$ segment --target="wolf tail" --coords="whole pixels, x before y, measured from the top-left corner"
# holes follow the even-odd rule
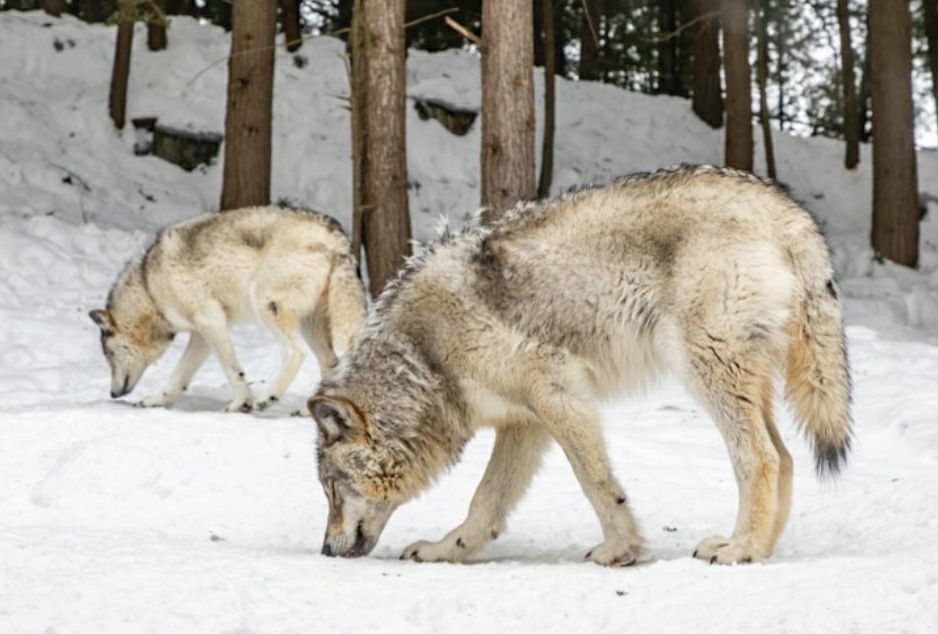
[[[851,444],[851,384],[840,302],[826,245],[811,223],[786,241],[797,277],[802,281],[802,289],[790,323],[789,340],[785,369],[786,395],[802,428],[813,445],[818,476],[836,475],[845,463]]]
[[[329,335],[333,348],[340,354],[348,350],[354,335],[362,327],[366,312],[366,303],[364,287],[357,274],[355,263],[350,256],[338,257],[334,263],[330,274],[327,295]]]

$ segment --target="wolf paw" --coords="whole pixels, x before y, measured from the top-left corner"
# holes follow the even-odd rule
[[[400,558],[402,560],[410,560],[420,562],[456,562],[460,561],[459,554],[459,547],[455,547],[445,538],[437,542],[425,541],[418,541],[408,546],[403,552]]]
[[[263,411],[271,407],[279,401],[279,397],[275,394],[271,394],[262,398],[255,403],[254,409],[258,411]]]
[[[603,566],[616,567],[625,567],[634,564],[640,551],[640,544],[635,540],[631,541],[615,540],[604,542],[594,548],[586,554],[585,559],[592,562]]]
[[[225,407],[224,411],[229,413],[233,412],[250,413],[253,408],[252,400],[248,398],[249,399],[236,399],[232,401]]]
[[[168,407],[174,403],[175,399],[164,393],[147,396],[133,405],[139,408],[145,408]]]
[[[695,550],[693,556],[713,564],[728,565],[754,562],[763,559],[756,552],[747,538],[733,538],[711,537],[702,541]]]

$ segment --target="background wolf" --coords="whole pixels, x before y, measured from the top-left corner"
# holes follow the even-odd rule
[[[231,323],[258,319],[272,331],[282,346],[283,369],[256,405],[262,409],[281,397],[302,365],[305,338],[324,372],[336,363],[335,349],[344,350],[364,319],[365,297],[345,235],[335,220],[314,212],[268,207],[237,210],[203,216],[165,228],[139,261],[131,262],[118,278],[109,295],[106,308],[89,314],[101,328],[102,348],[112,370],[111,396],[117,398],[131,391],[147,367],[164,353],[177,331],[191,332],[188,345],[165,389],[141,402],[145,407],[173,404],[211,351],[219,358],[235,396],[226,409],[249,411],[254,401],[227,332]]]
[[[587,189],[550,203],[522,205],[495,224],[441,242],[417,257],[380,297],[363,333],[308,405],[320,426],[319,470],[330,508],[323,553],[353,557],[370,552],[393,509],[425,487],[459,456],[461,449],[480,425],[496,427],[494,452],[464,522],[438,542],[417,542],[402,555],[417,560],[464,560],[502,532],[508,513],[523,494],[551,437],[561,446],[601,523],[604,539],[586,557],[603,565],[628,565],[638,556],[641,542],[623,490],[614,477],[602,441],[596,400],[639,386],[664,370],[676,374],[709,412],[726,441],[739,489],[738,519],[731,536],[703,539],[694,555],[721,565],[769,557],[788,516],[793,464],[773,421],[773,381],[783,373],[789,400],[814,447],[819,471],[837,471],[850,443],[850,387],[839,304],[825,245],[809,215],[777,188],[748,174],[711,167],[683,167],[624,179],[604,188]]]

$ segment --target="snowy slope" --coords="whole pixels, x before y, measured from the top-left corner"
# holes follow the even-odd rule
[[[211,361],[176,410],[138,410],[107,400],[107,372],[87,310],[102,302],[115,273],[161,224],[212,209],[218,198],[220,166],[189,174],[156,158],[132,156],[133,132],[114,132],[105,108],[113,32],[66,18],[0,13],[0,59],[21,61],[0,66],[0,609],[0,632],[69,632],[518,631],[938,631],[938,204],[932,203],[923,230],[923,271],[874,264],[868,247],[870,182],[868,149],[857,173],[840,168],[841,144],[825,139],[776,138],[780,176],[818,217],[832,245],[847,305],[849,343],[855,381],[856,452],[841,481],[818,485],[789,413],[780,407],[780,426],[797,463],[792,518],[772,561],[761,565],[715,569],[689,557],[699,539],[732,528],[736,488],[719,434],[698,406],[672,382],[603,409],[610,452],[648,543],[648,554],[633,569],[607,570],[580,561],[600,537],[598,526],[561,453],[554,449],[506,532],[473,566],[421,565],[395,559],[410,541],[438,537],[462,519],[491,447],[491,434],[483,434],[467,448],[464,461],[431,492],[397,512],[371,558],[349,562],[318,556],[327,507],[314,473],[315,430],[309,421],[285,416],[313,389],[319,373],[310,361],[280,409],[261,415],[223,415],[227,391],[221,370]],[[677,162],[720,162],[722,137],[694,119],[685,100],[631,94],[601,84],[559,83],[556,188]],[[274,196],[334,213],[346,224],[350,205],[347,92],[340,42],[321,38],[304,44],[305,68],[277,52]],[[173,21],[168,52],[148,53],[137,30],[129,116],[155,115],[165,122],[215,132],[223,129],[225,64],[198,73],[227,52],[223,33],[180,18]],[[459,139],[409,110],[408,127],[412,210],[418,237],[429,238],[441,213],[457,225],[478,203],[478,127]],[[474,108],[479,102],[477,60],[461,53],[409,53],[409,94]],[[256,392],[279,362],[267,334],[244,328],[235,341]],[[179,341],[168,358],[147,373],[134,398],[160,386],[182,346]],[[920,154],[920,188],[938,198],[938,157]]]

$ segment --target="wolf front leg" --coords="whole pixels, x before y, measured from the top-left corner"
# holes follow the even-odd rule
[[[545,428],[535,423],[520,423],[498,428],[492,454],[484,475],[474,495],[466,520],[439,541],[419,541],[405,548],[401,558],[419,561],[441,561],[460,562],[468,559],[478,552],[504,530],[508,515],[523,495],[536,471],[545,450],[549,445],[550,437]]]
[[[225,411],[230,412],[237,411],[250,412],[253,406],[253,398],[244,373],[239,364],[229,336],[227,319],[221,306],[216,305],[203,310],[203,314],[194,321],[198,332],[205,340],[220,361],[229,383],[234,393],[234,399],[226,406]]]
[[[162,391],[143,399],[137,404],[142,407],[150,407],[171,406],[177,399],[179,395],[187,389],[190,382],[195,373],[203,364],[209,353],[209,347],[204,338],[197,332],[192,332],[184,352],[172,374],[167,384]]]
[[[602,528],[604,541],[588,552],[585,558],[603,566],[628,566],[635,562],[641,550],[641,541],[624,492],[614,476],[606,452],[597,413],[589,403],[591,399],[585,370],[573,362],[553,366],[542,369],[530,368],[528,376],[534,377],[529,390],[529,405],[560,445],[572,467],[582,489],[596,512]]]

